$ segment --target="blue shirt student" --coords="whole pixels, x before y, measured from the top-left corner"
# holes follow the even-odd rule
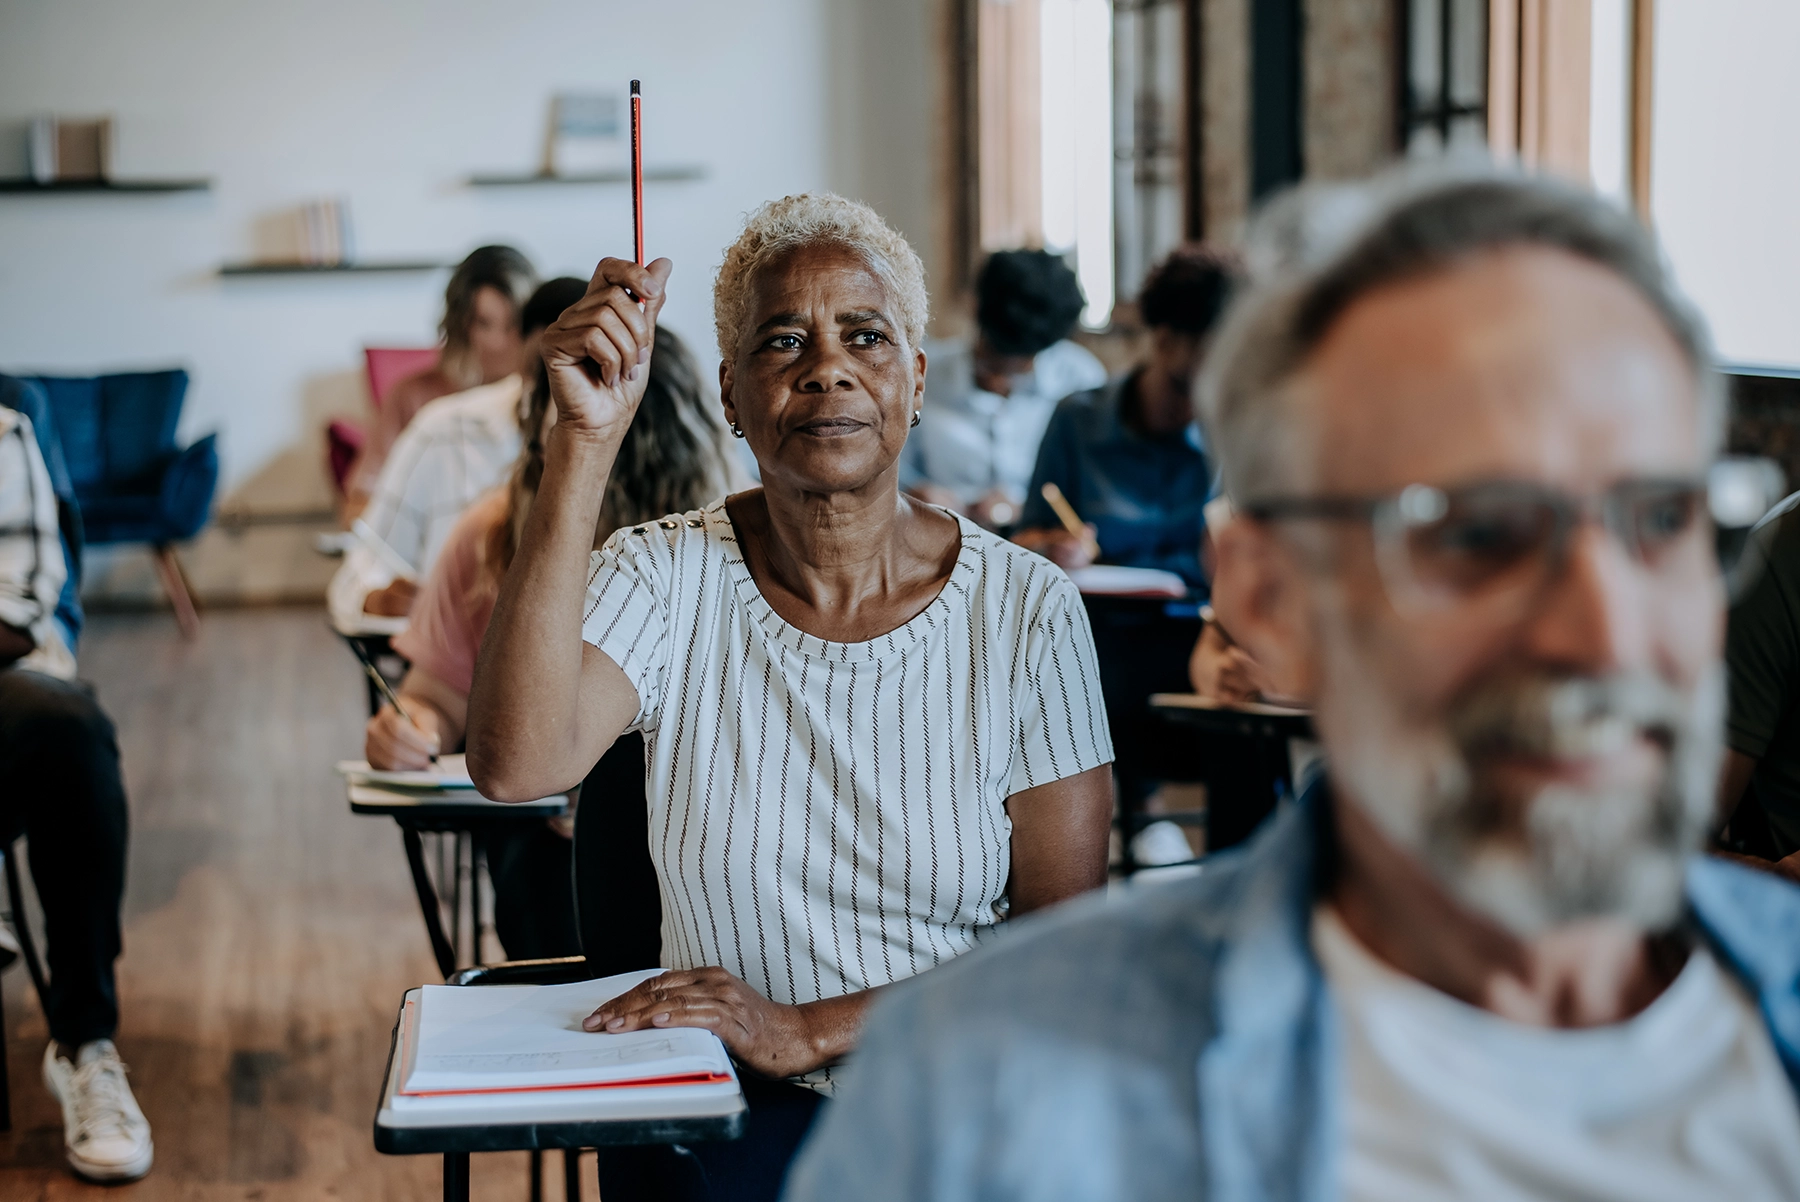
[[[1205,504],[1210,495],[1214,475],[1197,422],[1176,432],[1156,435],[1135,429],[1123,416],[1139,373],[1133,372],[1064,399],[1057,407],[1043,438],[1018,525],[1027,529],[1056,527],[1059,519],[1041,494],[1045,482],[1055,483],[1084,520],[1095,525],[1102,563],[1174,571],[1201,593],[1208,587],[1199,558]]]
[[[1325,786],[1317,783],[1297,805],[1287,806],[1242,850],[1221,854],[1197,877],[1079,901],[1005,936],[1000,945],[895,987],[880,1002],[844,1082],[789,1178],[788,1202],[1015,1199],[1214,1199],[1324,1202],[1340,1194],[1342,1025],[1310,934],[1323,860],[1331,847]],[[1701,942],[1754,999],[1791,1088],[1800,1087],[1800,891],[1778,877],[1697,855],[1686,870],[1686,901]]]

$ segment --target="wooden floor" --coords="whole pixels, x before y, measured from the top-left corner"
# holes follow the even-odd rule
[[[435,1159],[382,1157],[371,1149],[371,1123],[395,1009],[403,990],[435,975],[424,930],[408,881],[399,833],[388,820],[350,816],[333,763],[359,755],[366,702],[355,662],[313,608],[216,611],[204,616],[199,640],[184,645],[168,615],[96,615],[82,644],[82,668],[119,728],[132,820],[118,1043],[155,1136],[157,1164],[146,1181],[108,1190],[78,1182],[63,1168],[60,1117],[39,1078],[47,1028],[25,974],[18,966],[4,973],[7,1063],[13,1088],[14,1131],[0,1136],[0,1199],[218,1200],[425,1199],[441,1196]],[[476,1198],[524,1199],[526,1157],[509,1154],[474,1158]],[[545,1199],[562,1200],[560,1162],[546,1165]],[[589,1197],[597,1197],[590,1155],[584,1176]]]

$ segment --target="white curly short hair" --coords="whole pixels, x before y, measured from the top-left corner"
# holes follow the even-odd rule
[[[750,314],[747,308],[754,275],[773,259],[795,248],[822,243],[840,246],[859,256],[883,283],[897,309],[896,316],[910,349],[921,345],[929,307],[923,264],[902,235],[890,227],[870,206],[830,193],[805,193],[766,202],[749,215],[737,240],[726,250],[714,284],[715,336],[722,359],[732,360]]]

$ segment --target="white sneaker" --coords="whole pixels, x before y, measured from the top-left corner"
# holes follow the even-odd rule
[[[67,1162],[82,1177],[101,1182],[133,1181],[144,1176],[152,1166],[153,1150],[150,1128],[126,1081],[126,1069],[111,1040],[96,1040],[81,1045],[73,1062],[58,1054],[54,1041],[46,1050],[43,1069],[46,1086],[62,1105]]]

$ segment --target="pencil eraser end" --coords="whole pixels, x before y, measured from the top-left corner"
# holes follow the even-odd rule
[[[635,96],[641,94],[640,80],[634,79],[630,81],[630,94]]]

